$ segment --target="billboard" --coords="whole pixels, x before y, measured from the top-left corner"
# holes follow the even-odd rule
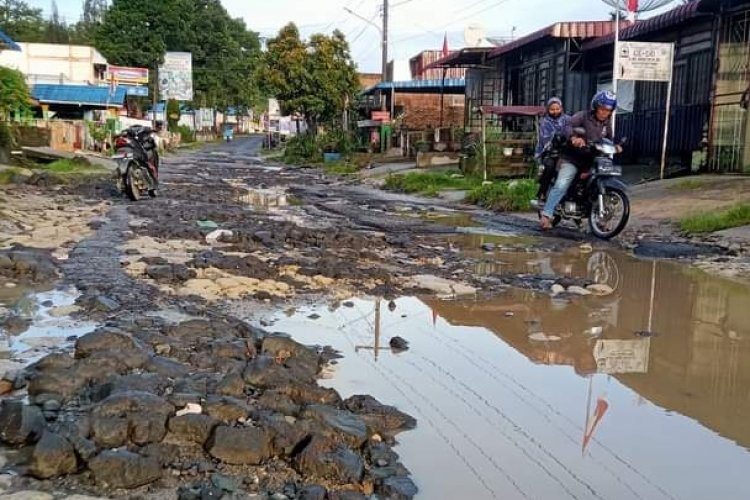
[[[625,41],[618,44],[619,49],[618,66],[618,78],[622,80],[653,81],[662,81],[667,82],[671,80],[672,76],[673,55],[674,45],[670,43],[654,43]]]
[[[164,60],[164,64],[159,67],[159,76],[158,74],[160,92],[162,100],[174,99],[180,101],[191,101],[193,97],[192,66],[192,54],[181,52],[166,52]]]
[[[122,84],[148,84],[149,80],[149,68],[143,68],[126,67],[109,65],[107,71],[107,80]]]

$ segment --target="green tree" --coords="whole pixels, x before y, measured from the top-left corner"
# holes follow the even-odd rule
[[[169,131],[175,132],[178,127],[178,123],[180,119],[181,115],[180,105],[178,101],[174,100],[168,100],[166,108],[166,114],[168,125]]]
[[[106,13],[108,9],[108,4],[107,0],[84,0],[82,16],[81,20],[77,23],[69,28],[69,34],[71,43],[86,45],[93,45],[95,42],[95,34],[102,24]]]
[[[292,23],[281,29],[277,37],[269,41],[261,74],[264,90],[280,100],[285,113],[302,112],[309,126],[315,131],[318,124],[334,124],[342,114],[348,104],[354,101],[358,88],[358,83],[356,66],[351,58],[348,44],[343,34],[337,30],[330,36],[319,34],[313,35],[307,43],[301,40],[297,27]]]
[[[24,0],[0,0],[0,29],[13,39],[22,42],[38,42],[43,40],[47,24],[43,17],[41,9],[31,7]]]
[[[0,121],[6,120],[9,115],[17,110],[23,110],[28,109],[31,101],[30,94],[23,75],[19,71],[5,67],[0,66]]]
[[[70,42],[70,37],[69,30],[65,22],[60,17],[56,1],[52,0],[51,9],[52,14],[46,26],[45,32],[43,36],[44,43],[63,44]]]

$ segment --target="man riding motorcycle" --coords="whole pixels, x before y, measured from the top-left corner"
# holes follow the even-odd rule
[[[558,169],[556,182],[550,192],[542,213],[541,224],[544,231],[552,228],[552,219],[557,206],[565,196],[580,169],[586,168],[591,162],[591,155],[585,148],[588,143],[598,141],[605,138],[613,140],[611,119],[613,111],[617,108],[617,100],[616,95],[609,91],[603,91],[595,94],[591,102],[591,110],[577,113],[569,122],[563,134],[570,141],[562,154]],[[586,132],[585,138],[574,134],[576,128],[583,128]],[[621,147],[617,146],[617,153],[623,151]]]

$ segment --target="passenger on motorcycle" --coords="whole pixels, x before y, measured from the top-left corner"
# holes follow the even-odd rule
[[[557,173],[557,179],[550,192],[542,213],[541,224],[544,231],[552,228],[552,219],[557,206],[565,196],[580,169],[585,168],[591,161],[590,153],[585,149],[588,143],[598,141],[605,138],[612,140],[613,136],[611,120],[612,114],[617,105],[617,98],[612,92],[604,91],[595,94],[591,102],[591,110],[580,112],[573,116],[565,129],[564,134],[569,141],[569,146],[563,151]],[[583,128],[586,132],[585,138],[574,134],[576,128]],[[617,153],[623,151],[621,147],[617,146]]]
[[[564,108],[561,99],[553,97],[547,102],[546,113],[541,121],[535,154],[535,158],[542,173],[540,180],[540,186],[536,197],[541,201],[546,197],[547,191],[550,183],[554,177],[555,170],[554,159],[545,157],[544,153],[546,148],[556,135],[563,134],[571,118],[568,114],[564,113]]]

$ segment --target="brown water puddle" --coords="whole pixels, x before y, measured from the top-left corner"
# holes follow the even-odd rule
[[[407,297],[396,301],[394,310],[382,302],[377,316],[375,301],[355,300],[352,307],[321,306],[276,316],[274,330],[289,332],[304,343],[333,345],[345,355],[323,381],[345,395],[369,393],[414,415],[419,421],[418,429],[399,435],[398,451],[421,489],[420,499],[487,498],[750,499],[750,423],[750,288],[670,264],[636,260],[620,254],[600,253],[582,254],[576,251],[566,255],[497,254],[494,270],[488,263],[483,272],[555,273],[589,277],[611,285],[615,293],[602,297],[575,297],[569,301],[534,292],[512,292],[487,301],[448,302]],[[409,351],[397,354],[387,348],[389,339],[397,334],[412,343]],[[307,318],[313,311],[321,317],[316,320]]]

